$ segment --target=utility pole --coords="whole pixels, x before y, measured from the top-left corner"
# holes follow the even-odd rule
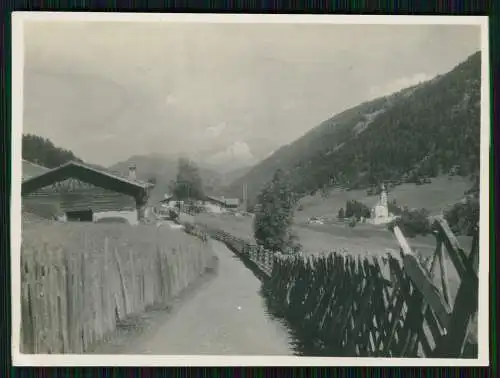
[[[243,185],[243,205],[244,211],[248,211],[247,194],[247,184],[246,181]]]

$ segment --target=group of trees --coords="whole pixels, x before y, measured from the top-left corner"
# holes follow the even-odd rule
[[[46,138],[31,134],[24,134],[22,138],[22,157],[23,159],[40,165],[49,168],[54,168],[70,161],[74,161],[83,162],[80,158],[76,157],[72,151],[63,148],[57,147],[53,144],[53,142]]]
[[[346,202],[345,211],[342,207],[338,213],[338,219],[350,218],[354,218],[357,222],[362,218],[369,218],[371,214],[370,208],[363,203],[355,200],[351,200]]]

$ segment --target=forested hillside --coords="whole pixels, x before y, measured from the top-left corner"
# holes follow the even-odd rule
[[[329,119],[293,143],[284,147],[256,166],[247,174],[234,182],[227,190],[227,194],[238,195],[244,182],[248,185],[249,199],[254,198],[264,183],[270,180],[277,167],[288,173],[294,189],[299,195],[304,195],[325,187],[341,186],[353,189],[378,185],[382,180],[398,184],[402,182],[423,183],[424,179],[443,174],[474,175],[479,169],[480,131],[480,87],[481,57],[479,52],[471,56],[448,73],[414,87],[403,90],[393,95],[362,104]]]
[[[56,146],[49,139],[31,134],[24,134],[22,140],[22,158],[30,162],[49,168],[53,168],[61,165],[69,161],[82,161],[80,158],[76,157],[72,151]]]

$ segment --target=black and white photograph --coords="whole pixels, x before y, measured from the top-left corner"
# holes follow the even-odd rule
[[[71,13],[16,12],[13,16],[12,269],[13,359],[18,365],[301,365],[305,366],[362,365],[489,365],[488,327],[489,223],[489,62],[487,17],[363,16]]]

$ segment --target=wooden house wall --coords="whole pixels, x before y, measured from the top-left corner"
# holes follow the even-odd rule
[[[90,209],[94,212],[114,211],[135,210],[136,208],[135,200],[131,197],[123,194],[97,187],[84,183],[81,188],[75,188],[74,179],[70,179],[55,186],[46,187],[28,195],[23,198],[23,202],[30,203],[36,202],[43,203],[58,203],[61,211],[65,212],[80,211]],[[66,189],[71,186],[71,190]]]

